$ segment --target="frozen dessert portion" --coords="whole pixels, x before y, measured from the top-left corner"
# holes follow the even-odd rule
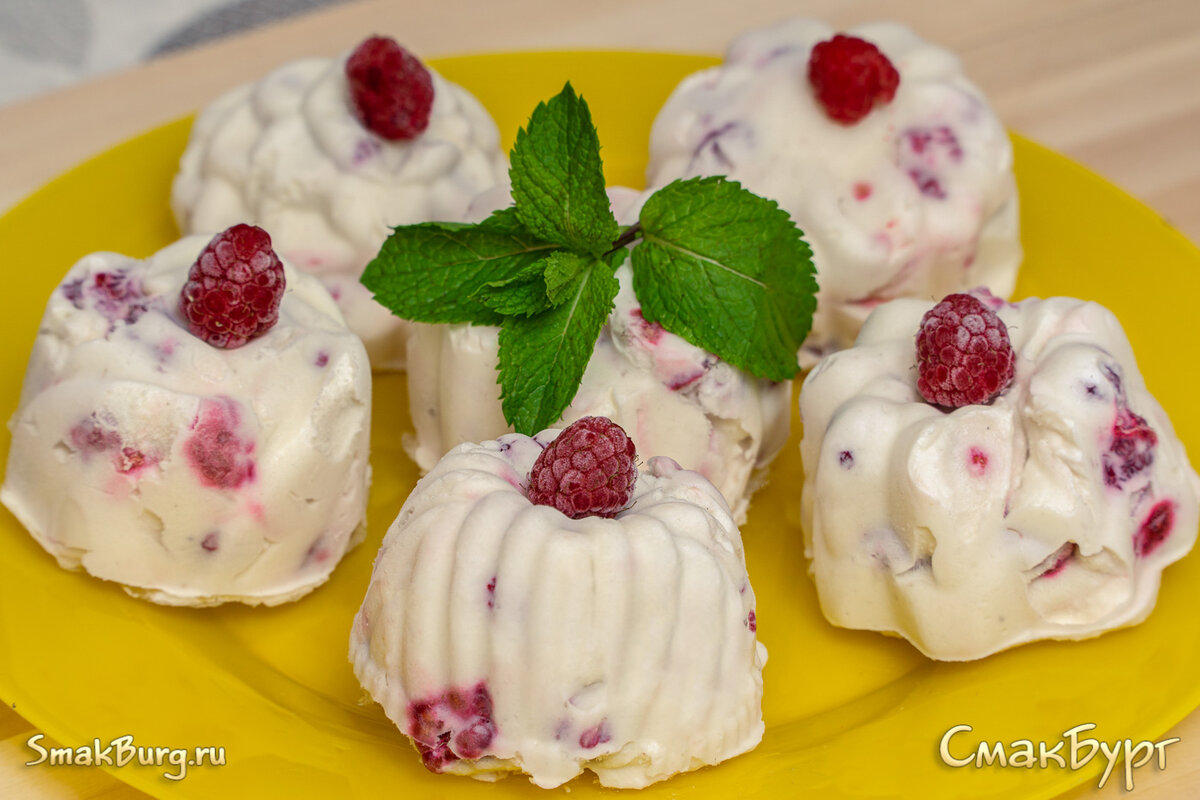
[[[740,535],[721,496],[707,480],[663,457],[650,458],[616,504],[602,491],[584,501],[567,504],[615,515],[569,517],[554,506],[530,501],[537,490],[579,491],[567,464],[583,464],[584,485],[610,461],[618,489],[633,451],[620,429],[603,419],[599,434],[577,430],[595,418],[574,424],[560,435],[568,444],[549,452],[560,431],[546,430],[533,437],[509,433],[492,442],[459,445],[418,483],[386,535],[350,636],[350,657],[359,680],[403,733],[410,737],[428,769],[493,780],[508,772],[524,772],[537,786],[555,787],[590,769],[604,786],[636,788],[755,748],[763,735],[761,670],[767,653],[757,640],[754,595],[747,578]]]
[[[1005,298],[1012,292],[1021,255],[1011,145],[1004,129],[979,90],[967,80],[956,57],[897,24],[879,23],[852,28],[845,37],[819,21],[795,19],[736,38],[721,65],[689,76],[675,90],[655,120],[651,135],[647,185],[654,187],[695,175],[725,175],[788,210],[812,248],[820,289],[814,325],[800,356],[807,366],[828,351],[849,346],[868,313],[879,303],[898,297],[932,298],[980,285]]]
[[[17,411],[11,421],[12,443],[0,499],[60,565],[122,584],[130,594],[169,605],[274,604],[298,598],[326,580],[347,549],[363,535],[367,491],[371,384],[366,352],[319,281],[276,259],[262,230],[239,226],[216,237],[195,236],[182,239],[143,261],[111,253],[94,253],[76,263],[50,297],[32,353]]]
[[[564,425],[587,415],[607,416],[622,426],[647,451],[667,456],[710,479],[730,503],[737,520],[744,521],[750,494],[758,487],[768,465],[785,443],[789,432],[791,381],[772,382],[749,375],[645,319],[633,291],[629,266],[616,270],[622,287],[607,321],[599,336],[578,391],[560,420]],[[503,416],[496,370],[499,328],[488,326],[415,324],[408,350],[409,400],[415,433],[405,447],[422,470],[430,470],[447,451],[462,443],[495,438],[510,429]]]
[[[183,233],[212,233],[239,222],[250,221],[269,229],[280,254],[301,270],[319,275],[336,299],[351,329],[363,338],[375,368],[403,367],[405,323],[377,304],[358,280],[364,266],[377,253],[391,226],[435,220],[459,221],[474,196],[506,179],[507,165],[493,119],[471,94],[426,67],[393,42],[374,37],[347,56],[331,59],[310,58],[283,66],[256,83],[238,87],[216,100],[197,117],[172,190],[172,207]]]
[[[1197,537],[1199,481],[1162,407],[1149,395],[1122,327],[1109,311],[1094,303],[1069,298],[1031,299],[1010,305],[982,291],[933,303],[904,298],[882,305],[868,318],[854,347],[825,358],[806,378],[799,401],[804,428],[802,522],[823,612],[832,623],[843,627],[897,632],[932,659],[969,660],[1036,639],[1080,639],[1144,620],[1154,606],[1162,570],[1188,553]]]
[[[633,288],[629,263],[615,271],[621,286],[606,325],[602,328],[578,391],[559,421],[564,425],[591,414],[617,421],[646,451],[666,456],[712,481],[728,501],[739,524],[745,521],[749,498],[764,480],[767,467],[787,441],[790,422],[791,381],[776,382],[755,378],[644,318]],[[438,325],[414,323],[408,346],[408,391],[414,434],[405,440],[405,449],[423,471],[429,471],[447,451],[460,444],[496,438],[511,429],[503,416],[497,372],[499,328],[482,325]],[[607,191],[615,216],[624,222],[635,220],[646,195],[625,187],[609,187]],[[480,208],[508,202],[507,192],[492,191]],[[481,218],[487,213],[479,209],[474,216]]]

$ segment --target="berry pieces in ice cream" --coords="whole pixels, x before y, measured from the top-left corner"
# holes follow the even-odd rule
[[[1113,315],[1097,304],[1069,298],[1027,299],[1011,305],[980,291],[950,301],[951,307],[906,298],[881,305],[868,319],[854,347],[825,357],[804,381],[800,396],[805,480],[801,502],[801,522],[823,613],[836,626],[898,633],[932,659],[969,660],[1038,639],[1081,639],[1144,620],[1154,607],[1164,569],[1188,553],[1197,539],[1199,480],[1165,412],[1148,392],[1126,335]],[[1003,327],[1013,354],[997,360],[1012,375],[1007,387],[984,404],[995,380],[966,379],[967,404],[933,405],[924,398],[928,367],[917,368],[912,334],[924,321],[935,320],[928,332],[958,359],[978,340],[986,353],[997,353]],[[998,321],[971,320],[986,306]]]
[[[207,606],[233,601],[269,605],[294,600],[325,582],[345,552],[365,534],[371,394],[370,368],[361,340],[349,331],[325,287],[275,256],[264,231],[243,224],[218,236],[188,236],[142,261],[108,252],[92,254],[77,263],[50,297],[29,362],[18,407],[11,422],[12,444],[0,499],[61,566],[121,584],[129,593],[161,604]]]
[[[516,434],[453,448],[415,487],[386,534],[350,635],[350,658],[359,681],[412,743],[428,770],[492,780],[507,773],[524,773],[536,786],[555,788],[589,769],[608,787],[637,788],[747,752],[763,737],[761,671],[767,655],[756,634],[755,597],[747,575],[740,534],[719,491],[702,476],[660,456],[650,458],[613,516],[586,515],[575,519],[528,497],[526,479],[542,455],[571,432],[548,429],[532,437]],[[595,439],[618,440],[611,448],[623,471],[634,455],[612,423],[585,420],[575,424],[576,440],[559,445],[576,453],[607,453]]]

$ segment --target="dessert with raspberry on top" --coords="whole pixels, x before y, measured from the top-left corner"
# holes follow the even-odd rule
[[[216,100],[198,116],[172,188],[172,207],[183,233],[210,233],[247,220],[270,230],[279,253],[299,269],[318,275],[331,291],[352,330],[364,339],[374,368],[403,368],[405,324],[375,303],[358,280],[365,264],[376,254],[392,226],[433,220],[458,221],[475,195],[506,180],[507,162],[499,147],[499,134],[489,114],[469,92],[447,81],[390,38],[374,36],[365,40],[351,53],[335,59],[310,58],[282,66],[258,82],[236,88]]]
[[[1155,604],[1162,570],[1188,553],[1197,538],[1199,480],[1163,409],[1148,392],[1123,329],[1110,312],[1094,303],[1069,298],[1029,299],[1010,305],[981,290],[929,302],[902,298],[882,305],[868,318],[854,346],[824,358],[803,383],[799,405],[804,426],[802,525],[823,612],[836,626],[897,632],[932,659],[969,660],[1036,639],[1080,639],[1144,620]]]
[[[417,749],[426,768],[489,780],[520,771],[541,787],[557,787],[588,769],[606,786],[636,788],[747,752],[763,737],[761,671],[767,653],[756,637],[755,599],[745,569],[740,535],[720,494],[704,477],[657,456],[638,471],[635,445],[619,426],[604,418],[586,416],[561,431],[550,429],[531,437],[515,434],[454,448],[416,485],[384,539],[362,607],[353,621],[349,655],[360,682]]]
[[[758,379],[644,318],[633,288],[632,272],[627,264],[616,270],[621,289],[593,350],[579,390],[559,421],[564,425],[589,414],[607,417],[621,425],[648,451],[667,456],[711,481],[726,498],[739,525],[745,521],[751,495],[762,484],[767,468],[788,439],[792,382]],[[484,325],[438,325],[414,323],[408,349],[409,403],[415,434],[405,440],[405,449],[422,470],[429,470],[455,445],[498,437],[511,428],[504,419],[496,376],[500,329]],[[615,215],[622,223],[635,220],[646,194],[623,187],[607,188]],[[492,192],[485,205],[508,202],[508,193]]]
[[[652,126],[647,186],[657,187],[690,175],[725,175],[788,210],[812,248],[820,289],[816,317],[800,357],[807,367],[823,354],[849,345],[869,312],[880,303],[896,297],[934,297],[983,285],[1002,298],[1010,295],[1021,256],[1011,144],[980,91],[964,77],[957,57],[894,23],[874,23],[840,33],[816,20],[795,19],[741,36],[730,45],[723,65],[686,77],[665,104]]]
[[[369,467],[370,371],[362,341],[349,331],[330,295],[315,278],[296,271],[274,253],[268,233],[256,227],[241,224],[212,237],[188,236],[144,260],[97,252],[76,263],[50,297],[32,353],[18,408],[11,421],[12,443],[0,499],[61,566],[122,584],[129,593],[169,605],[276,604],[300,597],[325,581],[346,550],[363,535]]]

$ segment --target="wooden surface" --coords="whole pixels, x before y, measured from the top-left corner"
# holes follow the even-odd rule
[[[371,1],[336,6],[0,110],[0,211],[73,164],[141,131],[199,108],[225,89],[257,77],[285,61],[309,55],[334,55],[374,32],[391,34],[422,56],[529,49],[609,48],[720,53],[732,34],[799,12],[845,26],[876,19],[897,19],[959,54],[971,78],[984,90],[1006,125],[1092,168],[1154,208],[1196,243],[1200,238],[1200,0],[973,0],[957,4],[936,0],[907,0],[903,5],[875,0],[740,0],[734,3],[688,0],[606,0],[602,3],[553,0],[457,0],[451,4]],[[24,743],[37,730],[5,705],[0,708],[0,798],[145,798],[100,769],[25,767],[32,754]],[[1134,796],[1145,800],[1200,796],[1200,712],[1195,712],[1169,734],[1183,740],[1167,749],[1167,770],[1147,766],[1137,770]],[[1067,794],[1068,799],[1125,796],[1116,775],[1102,792],[1089,784]]]

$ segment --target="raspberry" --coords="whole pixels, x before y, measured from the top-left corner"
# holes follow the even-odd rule
[[[240,223],[215,236],[200,254],[190,270],[181,294],[180,310],[193,334],[219,349],[235,349],[268,331],[277,322],[280,303],[286,285],[282,264],[272,248],[270,236],[263,229]]]
[[[464,690],[452,688],[442,693],[409,703],[407,712],[409,725],[408,731],[427,768],[434,772],[443,772],[446,767],[462,758],[475,759],[483,755],[497,734],[497,727],[493,715],[493,702],[485,682],[481,682],[473,688]]]
[[[916,341],[919,377],[916,387],[926,401],[940,406],[953,408],[989,402],[1008,386],[1014,375],[1015,356],[1005,325],[993,311],[971,294],[950,294],[927,312],[922,319]]]
[[[1175,504],[1172,500],[1162,500],[1154,506],[1134,536],[1134,552],[1139,557],[1146,557],[1156,549],[1168,537],[1174,524]]]
[[[830,118],[845,124],[854,124],[867,115],[877,103],[886,104],[892,100],[900,82],[899,74],[893,65],[875,45],[860,38],[838,34],[831,39],[817,43],[812,50],[808,64],[808,79],[815,91],[817,99]]]
[[[1118,487],[1152,465],[1154,461],[1154,450],[1158,437],[1145,418],[1131,411],[1120,398],[1118,402],[1118,410],[1112,428],[1112,440],[1108,451],[1102,455],[1103,474],[1106,485]]]
[[[375,36],[363,41],[348,58],[345,69],[353,107],[358,118],[369,130],[388,140],[409,140],[415,138],[427,127],[434,96],[431,74],[418,59],[390,38]]]
[[[584,417],[571,424],[538,455],[530,474],[529,499],[535,504],[554,506],[565,515],[576,519],[588,516],[613,517],[626,505],[632,493],[637,477],[635,445],[619,425],[604,417]]]

